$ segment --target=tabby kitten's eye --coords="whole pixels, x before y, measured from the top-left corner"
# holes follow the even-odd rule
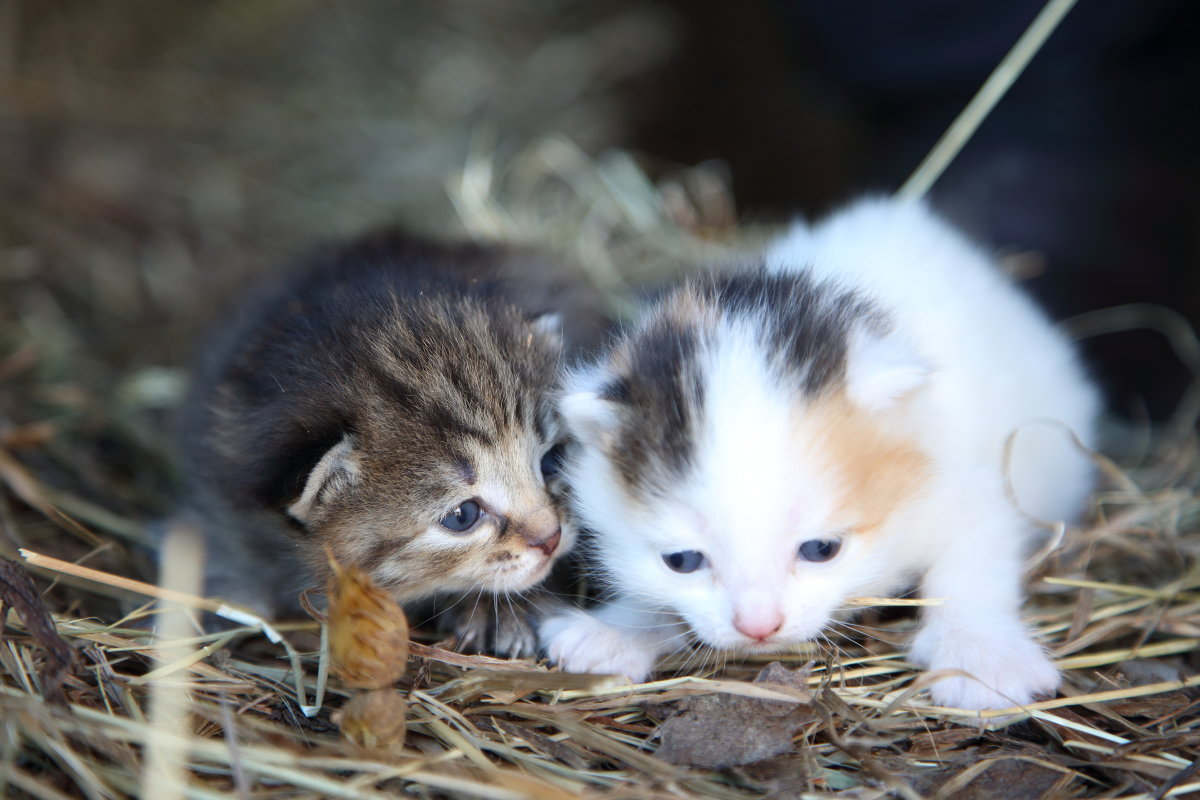
[[[691,573],[701,568],[706,562],[705,556],[697,551],[683,551],[673,553],[663,554],[662,559],[670,569],[682,573]]]
[[[836,556],[840,549],[841,541],[837,539],[818,539],[807,541],[801,544],[798,551],[800,557],[812,562],[826,562]]]
[[[544,478],[548,480],[558,475],[561,469],[563,457],[563,446],[560,444],[555,444],[541,457],[540,468]]]
[[[463,532],[472,528],[483,515],[483,511],[477,502],[473,500],[467,500],[460,504],[440,520],[440,524],[451,531]]]

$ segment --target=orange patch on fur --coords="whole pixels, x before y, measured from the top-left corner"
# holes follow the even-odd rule
[[[911,438],[889,429],[876,415],[860,409],[840,392],[798,412],[797,441],[807,442],[815,457],[823,461],[834,476],[840,492],[837,502],[836,518],[853,531],[870,532],[884,524],[891,515],[920,494],[929,477],[930,460]]]

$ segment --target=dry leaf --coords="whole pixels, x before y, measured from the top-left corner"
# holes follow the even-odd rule
[[[1070,778],[1070,773],[1062,772],[1026,759],[1001,756],[992,760],[985,766],[977,764],[921,775],[914,782],[914,788],[925,796],[942,800],[989,800],[994,797],[1009,800],[1039,800],[1063,797],[1063,786]]]
[[[735,772],[738,776],[764,793],[763,800],[774,800],[778,798],[793,798],[801,796],[808,788],[808,776],[804,761],[800,755],[790,753],[761,761],[738,768]]]
[[[965,745],[981,738],[980,731],[971,727],[956,727],[942,730],[931,730],[915,734],[911,737],[907,756],[913,760],[942,762],[960,760],[950,756],[949,753],[956,752]],[[973,758],[968,754],[966,758]]]
[[[391,688],[382,688],[355,693],[343,707],[332,715],[332,720],[339,725],[343,735],[354,743],[370,748],[398,748],[403,745],[406,733],[406,701],[399,691]]]
[[[333,572],[329,581],[329,599],[328,618],[330,655],[334,671],[346,685],[353,688],[374,689],[391,686],[404,674],[409,650],[407,620],[403,611],[391,594],[377,585],[362,571],[352,567],[342,567],[330,557]]]
[[[1118,663],[1113,670],[1106,671],[1106,680],[1100,683],[1097,688],[1109,688],[1111,684],[1121,688],[1176,681],[1181,682],[1190,676],[1178,665],[1171,662],[1145,659],[1131,659]],[[1156,695],[1118,699],[1107,704],[1109,710],[1126,717],[1135,717],[1151,719],[1170,719],[1173,713],[1182,712],[1195,700],[1197,693],[1194,689],[1171,691]]]
[[[688,698],[678,703],[674,714],[660,725],[658,733],[662,743],[657,753],[658,757],[672,763],[694,766],[718,768],[750,764],[790,752],[794,733],[813,718],[811,707],[801,702],[772,701],[725,694],[713,694]],[[793,672],[773,662],[756,677],[755,682],[792,687],[804,686],[803,670]]]

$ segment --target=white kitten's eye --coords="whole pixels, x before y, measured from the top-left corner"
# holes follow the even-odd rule
[[[706,565],[706,557],[698,551],[682,551],[662,555],[664,563],[672,570],[682,573],[691,573]]]
[[[474,526],[483,515],[483,510],[475,500],[467,500],[457,506],[439,521],[442,526],[454,532],[465,532]]]
[[[798,550],[798,556],[812,562],[822,562],[829,561],[837,555],[840,549],[841,543],[840,539],[814,539],[802,543]]]

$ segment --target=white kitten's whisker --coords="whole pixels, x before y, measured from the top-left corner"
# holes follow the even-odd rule
[[[685,630],[676,633],[666,638],[655,641],[654,644],[657,649],[663,652],[679,652],[687,648],[696,643],[696,638],[690,630]]]
[[[836,643],[822,633],[822,639],[829,647],[829,652],[826,653],[826,660],[832,669],[844,661],[849,659],[849,655]]]
[[[826,651],[827,658],[831,654],[834,656],[840,655],[841,651],[839,647],[829,636],[825,631],[821,631],[818,641]]]
[[[837,627],[845,628],[853,631],[862,633],[875,639],[883,639],[876,634],[895,634],[896,631],[886,628],[860,625],[851,623],[840,622],[836,623]]]
[[[812,654],[810,646],[812,642],[804,641],[791,643],[788,648],[788,652],[799,659],[804,658],[811,660]]]
[[[703,644],[700,648],[701,652],[701,656],[700,671],[704,673],[715,673],[722,658],[722,651],[707,644]]]
[[[691,648],[686,651],[686,655],[681,664],[674,670],[675,674],[680,675],[691,674],[693,671],[691,667],[698,657],[696,648]],[[684,652],[682,648],[673,652]]]
[[[839,656],[842,652],[841,647],[828,635],[823,633],[821,637],[821,641],[838,652]],[[854,645],[855,641],[847,637],[843,634],[830,631],[839,636]]]
[[[680,674],[692,674],[703,671],[707,667],[709,655],[717,651],[709,645],[698,639],[689,631],[679,635],[688,639],[685,645],[688,649],[688,654],[683,663],[676,671]],[[682,647],[675,652],[683,651]]]
[[[697,648],[699,655],[699,667],[696,671],[702,673],[710,672],[711,668],[719,659],[719,654],[717,650],[706,644],[702,644]]]
[[[670,654],[686,653],[682,664],[674,670],[676,674],[688,674],[692,671],[691,666],[698,657],[697,639],[690,631],[684,631],[674,636],[656,643],[655,648],[657,652],[665,655]]]
[[[850,634],[860,632],[866,632],[866,629],[860,628],[849,623],[838,621],[832,621],[828,627],[829,631],[843,637],[850,642],[857,642],[856,638]],[[849,631],[852,633],[845,633]]]

